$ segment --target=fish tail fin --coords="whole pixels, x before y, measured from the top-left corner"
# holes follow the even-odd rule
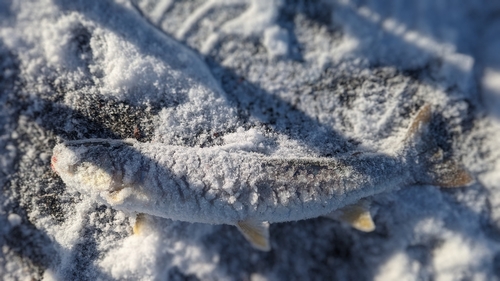
[[[442,187],[450,188],[457,187],[461,187],[469,185],[474,182],[474,179],[470,173],[453,159],[444,159],[442,151],[439,150],[427,160],[427,166],[426,181],[423,181],[424,184],[430,184]]]
[[[432,118],[432,110],[430,105],[426,104],[420,109],[410,125],[403,141],[404,150],[409,157],[414,159],[421,168],[415,173],[419,183],[426,184],[430,184],[442,187],[461,187],[471,184],[474,180],[471,174],[464,168],[454,160],[443,158],[443,151],[437,145],[433,137],[428,130],[429,124]]]

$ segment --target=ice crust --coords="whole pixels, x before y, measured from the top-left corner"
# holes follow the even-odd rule
[[[499,89],[498,18],[500,7],[495,1],[348,1],[246,1],[240,0],[182,1],[160,0],[118,1],[0,1],[0,207],[0,280],[275,280],[500,280],[500,154]],[[202,148],[224,145],[228,151],[245,151],[280,157],[333,157],[361,151],[394,152],[416,110],[427,102],[436,109],[430,129],[446,157],[458,158],[477,178],[476,184],[464,189],[441,190],[433,186],[412,186],[374,197],[371,209],[378,229],[373,233],[363,234],[344,225],[321,218],[271,225],[271,253],[254,252],[233,226],[216,226],[150,217],[142,234],[132,235],[133,214],[109,208],[65,185],[50,167],[52,149],[59,141],[93,138],[137,138],[141,141]]]

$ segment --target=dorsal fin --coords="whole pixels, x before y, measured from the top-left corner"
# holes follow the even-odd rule
[[[262,222],[251,219],[246,220],[237,222],[236,225],[237,227],[243,235],[252,245],[255,248],[262,251],[270,251],[269,232],[269,222]]]
[[[350,224],[354,228],[361,231],[366,232],[370,232],[375,230],[375,225],[369,211],[369,204],[365,200],[361,200],[355,204],[346,206],[340,209],[325,215],[325,217],[335,220],[338,220]]]

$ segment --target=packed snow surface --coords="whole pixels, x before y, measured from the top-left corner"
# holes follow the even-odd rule
[[[192,1],[155,0],[107,1],[26,0],[22,1],[0,1],[0,245],[0,280],[416,280],[500,280],[500,57],[499,48],[500,5],[494,1],[406,1],[321,0],[317,1],[198,0]],[[434,109],[428,130],[441,153],[436,157],[458,161],[474,176],[475,182],[467,187],[450,189],[414,184],[372,196],[370,209],[377,227],[373,233],[362,233],[340,222],[320,218],[271,224],[271,252],[256,252],[232,226],[185,222],[148,215],[140,233],[132,234],[136,215],[127,208],[116,208],[64,182],[51,166],[53,148],[64,141],[134,138],[140,145],[176,147],[186,152],[210,149],[227,153],[256,154],[275,159],[343,159],[353,155],[388,155],[398,149],[414,115],[424,104]],[[244,164],[236,166],[245,173]]]

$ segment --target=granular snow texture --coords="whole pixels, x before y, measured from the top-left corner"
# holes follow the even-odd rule
[[[457,1],[265,0],[131,0],[77,1],[63,0],[0,0],[0,225],[0,280],[447,280],[500,280],[500,51],[500,4],[496,1]],[[362,233],[342,223],[323,218],[271,224],[271,252],[255,251],[234,226],[190,223],[148,216],[145,231],[133,236],[134,214],[114,210],[66,186],[51,168],[52,148],[63,140],[136,138],[140,142],[157,142],[188,147],[209,147],[225,144],[237,149],[253,149],[251,137],[258,135],[266,153],[278,157],[341,157],[357,151],[391,152],[400,143],[413,116],[426,103],[434,108],[430,130],[444,157],[456,159],[474,175],[476,182],[467,188],[443,189],[433,186],[412,186],[374,196],[371,209],[377,228],[373,233]]]

